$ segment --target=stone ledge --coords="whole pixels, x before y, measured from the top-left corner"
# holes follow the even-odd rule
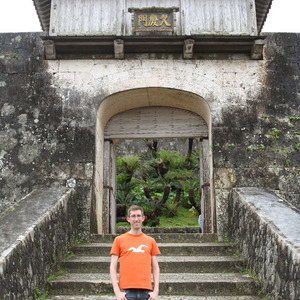
[[[294,246],[300,250],[300,211],[296,208],[291,205],[281,198],[275,195],[261,189],[255,188],[237,188],[236,191],[244,201],[248,203],[251,207],[261,218],[263,220],[271,226],[274,226],[273,230],[284,239],[289,243]]]
[[[244,257],[246,257],[250,272],[256,274],[263,284],[263,292],[271,299],[299,299],[300,293],[298,288],[300,281],[300,276],[299,272],[300,262],[300,245],[299,241],[300,227],[300,215],[297,209],[285,203],[285,201],[274,195],[264,190],[256,188],[238,188],[233,190],[229,205],[229,233],[230,237]]]
[[[77,213],[74,190],[60,187],[42,188],[30,194],[15,205],[12,210],[4,214],[0,218],[0,286],[0,299],[32,299],[34,292],[36,288],[43,289],[45,281],[54,270],[57,262],[64,256],[73,239],[78,227],[77,220]]]
[[[31,193],[23,198],[8,212],[0,216],[0,252],[3,257],[3,251],[7,250],[15,243],[22,242],[28,234],[32,235],[34,228],[41,220],[50,215],[50,210],[55,210],[55,206],[58,205],[57,201],[63,201],[62,195],[67,192],[67,188],[52,188],[48,189],[44,188],[39,190],[35,190]],[[31,236],[32,240],[35,236]]]

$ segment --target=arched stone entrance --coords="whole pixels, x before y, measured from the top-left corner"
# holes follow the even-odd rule
[[[211,233],[216,231],[214,188],[213,179],[213,173],[212,154],[208,147],[211,143],[211,124],[210,109],[206,101],[198,95],[188,92],[176,89],[160,88],[152,87],[154,88],[146,88],[134,89],[114,94],[106,98],[101,104],[97,113],[96,138],[96,150],[93,197],[91,213],[91,231],[95,233],[111,233],[115,231],[115,202],[114,198],[115,176],[112,171],[115,167],[114,146],[113,140],[122,136],[122,134],[118,137],[116,128],[114,137],[107,134],[107,124],[111,118],[126,111],[128,116],[128,111],[140,108],[144,113],[146,108],[152,108],[146,112],[154,111],[156,107],[167,108],[174,108],[183,110],[199,117],[199,123],[196,127],[193,137],[198,137],[201,139],[200,146],[200,164],[202,167],[199,175],[201,183],[205,183],[202,190],[202,211],[204,222],[204,232]],[[152,135],[156,135],[152,137],[168,137],[169,135],[156,136],[157,133],[149,133],[149,139]],[[206,125],[206,135],[204,131]],[[126,114],[121,115],[126,117]],[[146,137],[141,135],[141,138]]]

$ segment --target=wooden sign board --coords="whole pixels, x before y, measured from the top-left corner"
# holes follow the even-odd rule
[[[169,8],[164,8],[152,7],[150,8],[145,8],[141,9],[129,8],[128,11],[132,13],[132,25],[134,34],[139,33],[155,33],[164,32],[168,33],[173,34],[175,30],[175,20],[176,22],[175,13],[177,11],[180,9],[175,7]]]

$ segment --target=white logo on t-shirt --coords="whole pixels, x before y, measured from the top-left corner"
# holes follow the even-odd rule
[[[141,247],[146,247],[147,248],[149,247],[145,245],[141,245],[136,248],[134,247],[129,248],[127,251],[131,251],[132,249],[132,252],[136,253],[140,253],[138,252],[143,253],[146,251],[141,249],[143,248]]]

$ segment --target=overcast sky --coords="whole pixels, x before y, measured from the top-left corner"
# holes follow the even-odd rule
[[[0,0],[0,32],[28,32],[41,31],[41,29],[36,12],[35,11],[32,0]],[[262,32],[300,32],[300,23],[299,19],[300,7],[300,0],[273,0],[273,3]]]

